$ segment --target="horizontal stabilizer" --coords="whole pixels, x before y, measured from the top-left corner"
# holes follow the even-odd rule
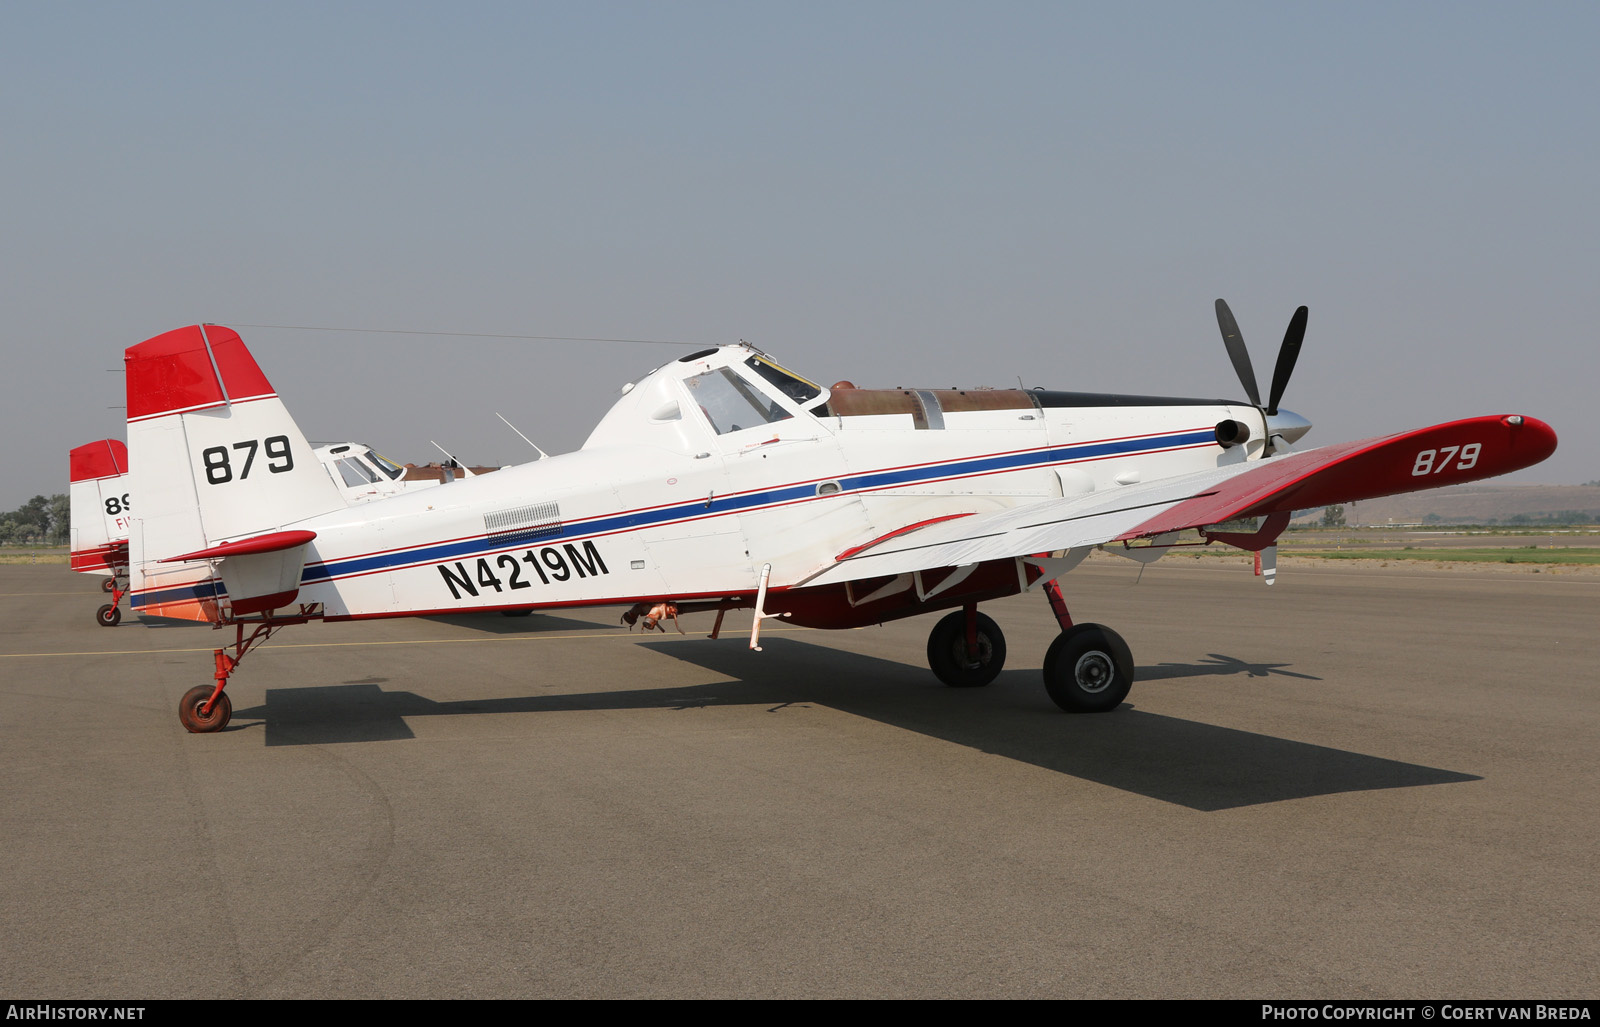
[[[262,613],[289,605],[296,600],[309,545],[316,537],[314,532],[306,530],[285,530],[233,541],[161,561],[167,563],[202,561],[218,561],[217,574],[221,577],[226,606],[223,617]]]
[[[232,556],[273,553],[305,545],[316,538],[315,532],[307,530],[285,530],[232,541],[186,554],[166,558],[160,561],[164,563],[220,559]]]

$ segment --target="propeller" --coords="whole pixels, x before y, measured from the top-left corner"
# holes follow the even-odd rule
[[[1260,408],[1261,404],[1257,383],[1248,351],[1244,343],[1236,321],[1225,300],[1218,298],[1215,304],[1216,314],[1226,348],[1236,373],[1253,405]]]
[[[1281,345],[1273,377],[1267,410],[1268,415],[1277,415],[1279,403],[1297,360],[1305,334],[1308,317],[1308,308],[1302,304],[1294,313]]]
[[[1219,298],[1215,304],[1217,319],[1230,360],[1251,404],[1261,411],[1267,428],[1266,455],[1271,455],[1275,448],[1272,441],[1275,434],[1283,436],[1287,442],[1296,440],[1311,426],[1292,413],[1283,419],[1285,431],[1275,432],[1273,421],[1279,414],[1279,404],[1299,356],[1308,321],[1308,307],[1300,306],[1292,317],[1280,348],[1273,375],[1267,404],[1263,407],[1252,364],[1236,320],[1226,302]]]

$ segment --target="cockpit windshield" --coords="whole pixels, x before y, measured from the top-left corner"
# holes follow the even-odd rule
[[[801,406],[820,395],[822,390],[819,386],[792,373],[763,356],[752,356],[744,362],[786,396]]]
[[[763,396],[747,382],[729,369],[723,367],[684,379],[684,383],[716,433],[720,435],[787,419],[793,416],[775,402]]]
[[[373,450],[367,449],[365,454],[368,459],[392,480],[398,480],[404,477],[405,469]]]

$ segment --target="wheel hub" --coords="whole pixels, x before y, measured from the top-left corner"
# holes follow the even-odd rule
[[[993,646],[986,635],[979,634],[978,643],[974,653],[975,659],[969,659],[965,639],[957,639],[954,648],[954,655],[957,662],[968,669],[976,669],[987,664],[993,657]]]
[[[1092,651],[1081,656],[1075,665],[1074,672],[1075,680],[1080,689],[1087,693],[1098,693],[1108,688],[1114,679],[1115,673],[1114,665],[1109,655],[1099,651]]]

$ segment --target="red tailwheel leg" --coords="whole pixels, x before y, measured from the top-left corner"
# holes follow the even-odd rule
[[[96,614],[96,621],[100,626],[113,627],[120,623],[121,618],[120,607],[120,601],[125,592],[119,588],[115,579],[107,579],[109,586],[106,590],[112,594],[112,601],[99,607]]]
[[[244,623],[236,624],[236,639],[231,655],[226,648],[214,649],[214,684],[197,686],[186,692],[180,702],[179,715],[181,723],[190,733],[208,733],[224,730],[231,717],[231,701],[224,690],[232,673],[250,649],[267,640],[276,629],[292,623],[305,623],[308,617],[297,617],[290,620],[253,622],[253,631],[246,637]]]

